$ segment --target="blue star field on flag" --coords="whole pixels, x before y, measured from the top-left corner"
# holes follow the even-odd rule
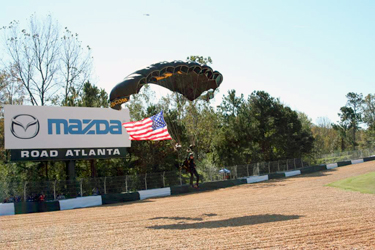
[[[160,112],[160,113],[149,118],[153,121],[152,125],[152,129],[155,130],[163,128],[167,126],[167,125],[163,117],[163,111]]]

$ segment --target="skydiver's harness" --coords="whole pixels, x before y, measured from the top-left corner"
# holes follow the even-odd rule
[[[190,164],[190,159],[184,159],[186,160],[182,163],[181,168],[183,169],[188,173],[192,172],[191,171]]]
[[[181,167],[183,169],[188,173],[190,173],[194,172],[195,168],[196,164],[195,166],[194,158],[192,161],[190,158],[190,154],[191,156],[190,152],[189,154],[182,164]]]
[[[193,145],[190,145],[188,149],[187,148],[187,153],[188,153],[184,161],[180,167],[180,168],[185,170],[188,173],[192,173],[191,163],[190,156],[192,152],[193,154]],[[194,165],[195,167],[195,164]]]

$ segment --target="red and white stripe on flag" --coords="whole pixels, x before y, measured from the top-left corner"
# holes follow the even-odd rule
[[[167,126],[165,126],[161,128],[155,129],[155,130],[152,128],[153,122],[150,118],[146,118],[140,121],[124,123],[122,124],[126,129],[129,135],[129,139],[132,140],[155,140],[153,141],[162,140],[170,140],[172,139],[168,132]]]

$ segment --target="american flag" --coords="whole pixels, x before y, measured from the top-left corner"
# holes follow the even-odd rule
[[[170,140],[172,139],[168,132],[167,125],[163,117],[163,110],[159,113],[151,117],[143,119],[143,120],[135,122],[130,122],[122,124],[126,129],[129,135],[129,139],[132,140]]]

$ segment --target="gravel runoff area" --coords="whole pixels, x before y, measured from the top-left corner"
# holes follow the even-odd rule
[[[370,172],[375,171],[375,162],[368,162],[297,177],[276,180],[255,184],[248,184],[214,191],[198,193],[90,208],[73,210],[0,217],[0,249],[265,249],[375,249],[375,195],[348,191],[324,185],[338,180]]]

